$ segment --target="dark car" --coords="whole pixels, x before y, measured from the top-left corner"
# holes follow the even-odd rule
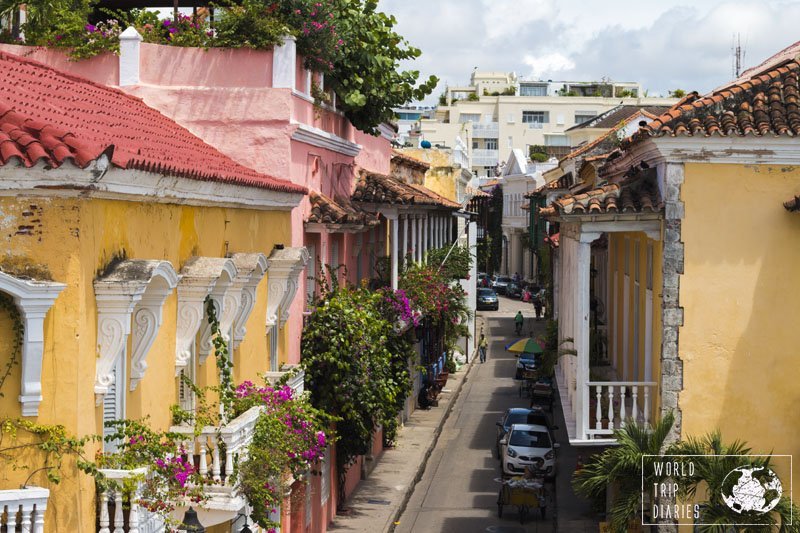
[[[493,289],[483,288],[479,288],[477,292],[477,304],[476,306],[477,310],[493,310],[497,311],[499,308],[499,303],[497,295]]]
[[[493,287],[498,294],[505,294],[508,285],[513,281],[511,277],[505,276],[498,276],[493,283]]]
[[[530,353],[522,353],[517,361],[516,368],[515,379],[522,379],[523,371],[534,371],[540,364],[540,360],[537,355]]]
[[[505,295],[511,298],[521,298],[522,294],[522,288],[517,282],[512,282],[507,285]]]
[[[545,426],[550,431],[551,440],[555,441],[553,431],[558,428],[551,423],[550,418],[544,410],[536,407],[532,408],[511,408],[507,409],[500,421],[496,423],[497,428],[496,433],[496,453],[499,460],[501,457],[501,451],[500,442],[510,429],[513,424],[533,424]]]

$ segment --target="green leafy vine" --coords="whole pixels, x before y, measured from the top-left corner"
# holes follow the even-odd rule
[[[220,326],[213,300],[208,295],[205,301],[208,320],[211,330],[215,356],[216,365],[220,373],[219,393],[220,401],[226,421],[233,417],[233,404],[235,396],[232,375],[232,369],[233,363],[229,352],[228,343],[225,339],[220,330]]]
[[[12,336],[11,351],[9,359],[6,363],[0,376],[0,397],[4,396],[2,389],[6,380],[10,375],[14,367],[19,364],[24,336],[24,324],[22,320],[21,314],[13,299],[8,294],[0,292],[0,309],[6,312],[10,316],[12,323]]]

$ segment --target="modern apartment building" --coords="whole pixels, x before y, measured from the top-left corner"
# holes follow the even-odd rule
[[[541,146],[548,155],[559,157],[569,153],[571,146],[565,131],[574,126],[590,120],[621,104],[640,106],[673,105],[678,99],[655,97],[648,97],[638,83],[605,81],[587,82],[524,80],[512,73],[476,72],[472,74],[469,86],[449,87],[443,95],[432,119],[420,118],[420,138],[439,145],[452,146],[456,137],[461,139],[468,145],[473,173],[477,176],[491,175],[499,162],[501,153],[507,153],[516,148],[521,149],[527,154],[532,146]]]

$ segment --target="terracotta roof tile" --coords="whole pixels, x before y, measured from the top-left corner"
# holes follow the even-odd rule
[[[135,169],[167,175],[210,181],[219,181],[291,193],[306,193],[305,188],[259,172],[239,164],[140,100],[117,89],[98,84],[28,59],[0,52],[0,166],[14,160],[29,168],[41,161],[55,168],[67,161],[84,168],[104,153],[110,156],[112,164],[120,168]]]
[[[459,209],[461,205],[447,199],[420,185],[414,185],[408,184],[395,177],[372,173],[363,173],[357,183],[352,197],[354,201],[379,204],[424,205],[444,207],[454,209]]]
[[[318,192],[312,191],[309,195],[311,206],[311,212],[308,219],[309,223],[332,224],[353,224],[371,226],[379,224],[379,218],[376,214],[368,213],[352,205],[349,200],[339,198],[335,201],[328,197]]]
[[[392,150],[392,160],[398,162],[402,163],[417,169],[426,171],[432,166],[428,163],[405,154],[397,150]]]
[[[738,81],[703,97],[693,92],[671,109],[621,143],[623,148],[648,137],[675,136],[701,137],[716,136],[744,136],[749,135],[762,136],[773,135],[794,137],[800,134],[800,111],[798,107],[800,96],[800,63],[793,58],[780,65],[772,64],[767,72],[751,74],[751,78]]]
[[[607,184],[584,193],[573,195],[566,195],[556,200],[549,206],[539,211],[543,216],[593,214],[618,213],[635,213],[658,212],[663,209],[663,205],[658,188],[653,180],[635,179],[628,182]]]

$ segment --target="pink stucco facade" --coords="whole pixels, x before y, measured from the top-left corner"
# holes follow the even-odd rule
[[[140,98],[238,162],[261,172],[289,180],[330,197],[350,197],[359,169],[386,174],[390,169],[391,147],[388,137],[368,135],[355,129],[340,112],[315,106],[309,92],[309,72],[304,68],[302,57],[280,51],[233,50],[181,48],[139,43],[138,83],[120,88]],[[286,351],[282,359],[289,363],[299,363],[301,330],[306,298],[314,287],[306,278],[321,275],[323,263],[337,262],[345,266],[339,275],[352,283],[374,276],[374,260],[386,253],[386,226],[382,225],[362,233],[307,232],[304,225],[311,209],[307,196],[292,213],[292,246],[307,246],[314,256],[296,294],[282,338]],[[86,61],[70,62],[61,51],[11,45],[0,45],[0,50],[28,57],[102,84],[118,86],[126,58],[107,54]],[[324,532],[335,514],[338,496],[337,475],[332,468],[330,498],[324,503],[319,500],[319,480],[312,481],[311,520],[306,524],[306,514],[298,509],[284,509],[282,530]],[[276,70],[287,57],[294,60],[293,80],[282,88],[275,87]],[[359,478],[357,469],[350,469],[346,491],[350,492]],[[374,456],[382,451],[378,435]],[[313,75],[316,84],[325,83],[320,77]]]

